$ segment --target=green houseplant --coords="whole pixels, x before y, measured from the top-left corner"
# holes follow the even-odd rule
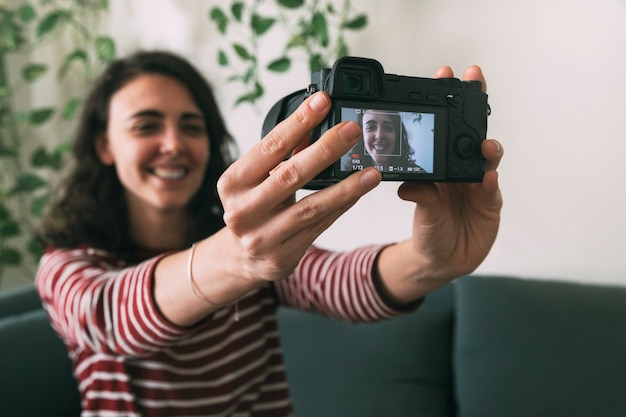
[[[103,63],[111,60],[115,55],[115,44],[110,37],[97,35],[95,29],[99,18],[108,8],[107,0],[42,0],[37,3],[25,1],[13,2],[11,6],[0,3],[0,286],[9,267],[24,269],[32,276],[42,249],[35,238],[34,228],[50,197],[51,190],[63,165],[69,148],[69,134],[75,114],[80,105],[88,85]],[[33,106],[29,99],[35,88],[54,96],[54,92],[47,91],[45,81],[52,77],[52,89],[63,90],[63,99]],[[47,62],[43,57],[53,55]]]
[[[295,55],[304,53],[311,72],[328,67],[337,59],[350,53],[346,40],[346,32],[362,29],[367,25],[367,15],[354,10],[351,0],[334,1],[304,0],[234,0],[228,8],[216,6],[210,9],[210,18],[224,37],[226,46],[219,49],[217,59],[220,66],[231,73],[228,80],[243,85],[243,93],[235,100],[235,106],[245,103],[255,104],[265,93],[262,76],[264,71],[283,73],[290,69]],[[282,30],[285,41],[282,47],[276,48],[276,55],[263,64],[260,54],[260,47],[272,29]]]
[[[108,0],[16,0],[6,4],[0,0],[0,287],[9,267],[25,271],[20,275],[33,276],[42,249],[35,238],[34,229],[51,196],[51,191],[67,161],[73,122],[89,84],[107,63],[115,57],[116,45],[110,37],[101,35],[97,30],[99,21],[109,10]],[[347,32],[362,29],[367,25],[367,15],[355,11],[350,0],[233,0],[228,6],[212,6],[208,10],[209,21],[215,24],[225,43],[218,51],[217,62],[230,81],[242,87],[243,91],[234,104],[254,104],[264,95],[263,76],[266,72],[284,73],[290,70],[293,61],[306,59],[311,72],[328,66],[338,58],[349,53],[345,36]],[[273,48],[276,55],[266,59],[259,48],[272,31],[282,31],[280,49]],[[48,95],[47,88],[63,91],[62,99],[43,105],[34,105],[27,99],[31,95]]]

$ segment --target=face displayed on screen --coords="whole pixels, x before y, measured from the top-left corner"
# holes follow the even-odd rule
[[[369,154],[375,163],[379,165],[385,165],[390,156],[398,156],[398,151],[400,139],[399,135],[400,121],[399,114],[380,111],[366,111],[362,116],[362,124],[363,140],[366,154]]]

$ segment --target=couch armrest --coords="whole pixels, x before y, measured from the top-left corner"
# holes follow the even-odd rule
[[[65,346],[53,330],[43,309],[39,308],[0,319],[0,414],[4,416],[33,416],[64,417],[78,416],[80,412],[80,400],[77,383],[72,374],[71,363]]]
[[[494,416],[523,417],[529,416],[572,417],[600,416],[607,417],[626,416],[626,287],[608,286],[504,277],[476,277],[463,278],[457,282],[457,321],[455,364],[460,417]]]

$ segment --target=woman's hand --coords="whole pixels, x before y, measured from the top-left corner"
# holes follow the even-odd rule
[[[318,140],[307,147],[310,133],[326,116],[330,108],[330,98],[324,93],[316,93],[305,101],[295,112],[277,126],[261,141],[228,169],[218,182],[218,191],[224,206],[226,229],[239,251],[239,266],[241,277],[247,280],[279,280],[287,277],[295,268],[305,252],[318,236],[361,197],[380,182],[381,176],[377,170],[370,169],[359,172],[332,186],[308,196],[296,202],[294,196],[296,191],[348,151],[357,142],[361,135],[359,126],[352,122],[341,123],[329,130]],[[285,160],[295,149],[300,150],[290,158]]]
[[[485,140],[482,145],[482,153],[486,160],[485,173],[481,183],[425,183],[409,182],[401,184],[398,193],[402,199],[416,203],[413,222],[412,239],[387,248],[380,255],[378,266],[382,286],[390,300],[399,303],[409,302],[445,284],[454,278],[471,273],[482,263],[493,245],[499,228],[502,199],[498,183],[497,169],[503,154],[502,146],[496,140]],[[481,81],[485,91],[486,83],[480,67],[472,66],[465,71],[463,79]],[[436,77],[454,77],[453,71],[448,67],[443,67],[436,73]]]

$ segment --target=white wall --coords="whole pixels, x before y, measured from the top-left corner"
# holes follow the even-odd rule
[[[387,72],[428,77],[442,64],[451,65],[459,74],[467,65],[480,64],[487,76],[492,110],[488,135],[503,142],[506,154],[500,170],[505,203],[500,237],[479,272],[609,283],[626,283],[626,192],[624,188],[626,148],[626,79],[626,3],[622,0],[538,0],[516,1],[480,0],[472,1],[353,0],[356,8],[367,12],[371,20],[366,30],[351,35],[351,54],[379,59]],[[282,77],[267,78],[268,96],[257,110],[246,106],[233,110],[234,87],[224,82],[225,75],[216,65],[215,52],[220,40],[208,20],[208,5],[205,1],[137,0],[130,2],[110,2],[113,14],[111,24],[122,54],[138,47],[172,49],[192,59],[215,85],[228,123],[243,151],[256,144],[264,114],[275,100],[307,84],[310,76],[304,65]],[[365,198],[320,238],[318,244],[342,250],[361,243],[395,241],[409,235],[412,207],[395,196],[396,183],[385,183]],[[360,225],[369,218],[381,219],[375,226],[365,230]]]

